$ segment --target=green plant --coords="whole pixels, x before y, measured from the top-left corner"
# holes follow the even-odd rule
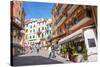
[[[67,49],[66,47],[62,47],[60,50],[61,55],[62,57],[66,57]]]
[[[64,54],[67,52],[67,48],[63,48],[62,51]]]
[[[88,56],[87,57],[87,52],[86,48],[83,48],[82,52],[84,60],[87,60]]]
[[[72,49],[72,53],[77,53],[77,49],[73,46],[71,49]]]

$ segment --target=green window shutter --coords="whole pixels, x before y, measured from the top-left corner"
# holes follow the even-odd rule
[[[35,32],[35,29],[33,29],[33,32]]]
[[[44,27],[42,27],[42,30],[44,30]]]
[[[44,37],[42,32],[42,39]]]
[[[31,40],[31,35],[30,38]]]
[[[33,35],[33,38],[35,38],[35,35]]]
[[[40,32],[40,28],[38,28],[39,33]]]

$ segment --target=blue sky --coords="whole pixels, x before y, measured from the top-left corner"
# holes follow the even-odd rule
[[[33,2],[23,1],[23,7],[25,11],[26,14],[25,19],[38,18],[47,18],[51,17],[51,13],[53,5],[52,3],[48,3],[38,2]]]

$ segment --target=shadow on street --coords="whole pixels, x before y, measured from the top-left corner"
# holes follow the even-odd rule
[[[41,56],[24,56],[22,57],[13,57],[13,63],[12,61],[14,67],[15,66],[19,66],[32,65],[37,65],[50,64],[54,64],[63,63],[52,59]]]

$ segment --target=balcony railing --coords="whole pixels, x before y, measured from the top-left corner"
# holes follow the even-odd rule
[[[67,6],[65,3],[64,6],[63,4],[60,10],[59,13],[62,13]]]
[[[54,26],[56,26],[62,18],[63,17],[60,17],[55,21]]]
[[[66,20],[66,16],[63,16],[61,20],[58,22],[57,26],[59,26]]]
[[[88,17],[84,17],[84,18],[78,21],[77,22],[77,23],[73,26],[68,30],[73,30],[86,23],[90,20],[92,19]]]
[[[65,34],[67,32],[63,31],[65,32],[60,32],[57,36],[59,37]]]
[[[72,13],[78,6],[79,5],[76,5],[72,6],[68,12],[68,14],[72,14]]]
[[[20,28],[24,28],[23,27],[21,20],[17,19],[19,18],[13,17],[12,18],[13,22],[17,24]]]
[[[62,17],[61,17],[55,22],[54,26],[59,26],[61,23],[62,25],[63,21],[67,18],[64,16]],[[58,24],[59,24],[59,25],[58,25]]]

